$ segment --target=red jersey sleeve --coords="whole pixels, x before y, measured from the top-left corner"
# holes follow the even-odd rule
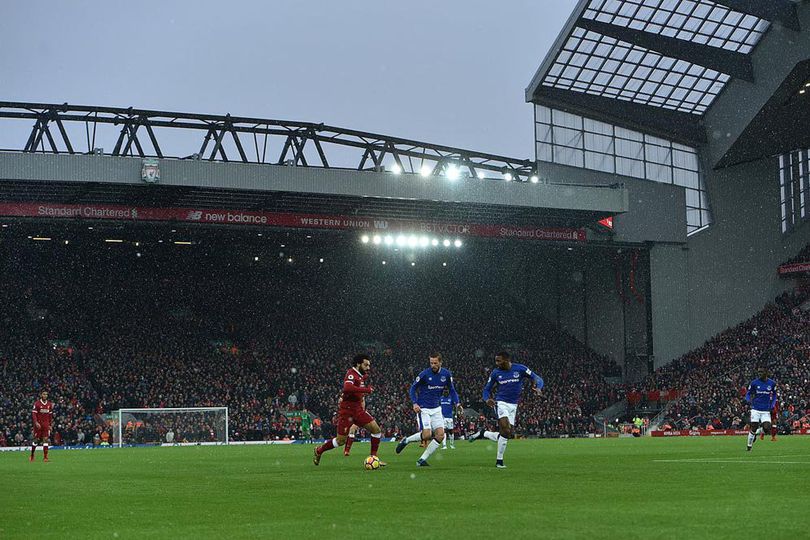
[[[357,402],[361,401],[364,395],[371,393],[371,389],[365,385],[366,378],[359,374],[356,370],[352,369],[347,372],[343,382],[343,393],[344,401],[348,401]]]

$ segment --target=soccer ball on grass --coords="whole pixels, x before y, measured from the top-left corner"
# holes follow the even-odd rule
[[[364,468],[367,470],[378,470],[380,467],[380,459],[376,456],[368,456],[364,461]]]

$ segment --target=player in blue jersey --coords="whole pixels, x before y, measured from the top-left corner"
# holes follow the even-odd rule
[[[454,412],[457,407],[461,408],[458,402],[454,402],[452,397],[449,394],[441,397],[440,401],[441,405],[442,415],[444,419],[444,437],[442,440],[442,449],[446,451],[448,440],[449,439],[451,449],[455,449],[454,440]]]
[[[760,369],[760,376],[749,384],[745,398],[751,404],[750,431],[748,435],[747,446],[747,451],[751,451],[760,425],[765,432],[769,431],[772,423],[771,414],[777,399],[775,381],[769,378],[769,373],[767,368],[764,367]]]
[[[499,427],[499,432],[486,431],[484,427],[471,438],[470,443],[483,437],[497,442],[497,450],[496,467],[505,468],[503,458],[508,440],[514,437],[513,429],[518,401],[525,381],[532,380],[532,389],[535,393],[539,394],[544,385],[543,379],[523,364],[512,363],[509,353],[502,351],[495,356],[496,368],[492,371],[483,391],[483,399],[488,405],[496,410]]]
[[[408,443],[423,441],[429,442],[423,453],[417,462],[418,467],[428,466],[428,459],[439,446],[444,437],[444,419],[441,408],[440,399],[445,389],[449,388],[450,396],[454,403],[459,404],[459,399],[454,386],[451,372],[442,366],[442,356],[439,352],[430,354],[429,361],[430,367],[421,372],[416,378],[409,391],[410,397],[414,404],[413,409],[417,416],[417,420],[420,431],[400,440],[396,448],[396,453],[400,454]]]

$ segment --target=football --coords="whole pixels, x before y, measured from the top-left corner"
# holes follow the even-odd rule
[[[378,470],[380,467],[380,459],[376,456],[368,456],[364,461],[364,468],[367,470]]]

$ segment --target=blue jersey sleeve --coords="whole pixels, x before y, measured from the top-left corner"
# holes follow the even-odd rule
[[[749,384],[744,398],[747,402],[751,403],[752,401],[752,392],[753,382]]]
[[[412,384],[409,390],[409,395],[411,400],[415,403],[418,399],[417,395],[417,391],[418,387],[422,385],[424,380],[424,371],[417,376],[415,380]]]
[[[535,386],[539,389],[543,388],[544,382],[542,378],[526,366],[521,364],[517,369],[520,373],[522,378],[527,379],[531,379],[534,383]]]
[[[491,398],[492,387],[493,387],[495,380],[495,374],[493,370],[483,390],[482,396],[484,401],[486,401]]]

